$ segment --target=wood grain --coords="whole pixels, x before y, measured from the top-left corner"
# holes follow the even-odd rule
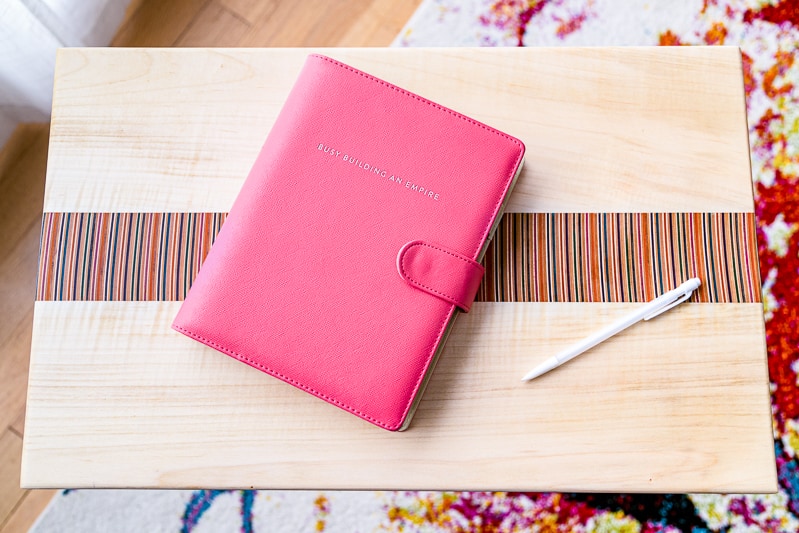
[[[6,521],[24,494],[19,484],[20,458],[20,449],[22,445],[22,439],[7,428],[0,432],[0,526]]]
[[[174,333],[168,328],[179,302],[37,302],[35,316],[22,478],[27,487],[62,486],[344,488],[768,492],[776,489],[762,312],[760,304],[688,304],[614,339],[535,383],[524,385],[518,379],[536,363],[627,310],[630,304],[476,304],[473,312],[460,318],[409,432],[393,435]],[[322,49],[328,54],[521,137],[528,146],[527,165],[510,205],[510,211],[553,212],[753,212],[740,57],[737,48],[413,50]],[[45,204],[46,211],[228,211],[309,49],[232,50],[74,49],[59,52]],[[299,20],[300,36],[335,34]]]
[[[40,513],[45,509],[57,492],[52,490],[28,490],[24,492],[17,505],[4,523],[0,523],[0,533],[27,533],[36,521]]]
[[[249,29],[249,25],[234,13],[216,1],[212,1],[203,6],[186,31],[181,34],[176,43],[177,46],[186,47],[212,46],[223,47],[229,47],[236,46],[242,37]]]
[[[344,46],[373,46],[377,42],[392,42],[400,32],[419,3],[415,0],[374,0],[366,8],[357,19],[341,37],[339,42]]]
[[[508,210],[542,212],[753,211],[752,193],[740,58],[736,48],[667,47],[610,49],[363,49],[171,50],[66,49],[58,54],[46,211],[228,211],[308,52],[319,50],[520,137],[527,145],[526,164]],[[164,194],[163,183],[170,183],[169,194]]]
[[[409,431],[391,434],[170,330],[179,302],[37,302],[22,480],[23,486],[250,487],[365,489],[435,489],[701,491],[768,492],[775,488],[765,361],[752,355],[764,351],[763,338],[751,333],[752,324],[763,321],[760,304],[687,304],[640,327],[635,327],[533,383],[521,383],[519,377],[551,353],[628,311],[636,304],[551,304],[477,303],[470,314],[460,316]]]
[[[281,2],[264,18],[260,17],[252,24],[250,32],[242,38],[239,44],[244,47],[263,46],[274,47],[297,46],[317,46],[321,43],[334,43],[338,46],[350,46],[350,43],[343,42],[342,38],[352,26],[356,26],[361,15],[373,2],[372,0],[329,0],[322,2],[316,2],[312,9],[297,9],[292,2]],[[403,21],[413,12],[413,6]],[[415,2],[403,2],[412,6]]]
[[[219,5],[233,13],[248,25],[248,31],[238,39],[237,46],[258,47],[293,46],[385,46],[394,39],[419,4],[421,0],[374,0],[311,2],[287,2],[248,0],[218,0]]]
[[[139,5],[123,23],[110,44],[115,47],[142,47],[173,46],[188,29],[195,17],[211,0],[172,0],[167,2],[155,2],[151,1],[139,2]]]
[[[39,242],[48,138],[48,126],[44,124],[30,124],[19,129],[11,143],[4,151],[7,157],[0,179],[0,317],[0,384],[0,430],[4,430],[10,425],[14,425],[24,410],[33,308],[33,301],[35,297]]]
[[[268,19],[269,16],[279,3],[277,0],[218,0],[221,5],[252,25]],[[310,3],[306,3],[307,9],[312,9],[315,7]],[[295,1],[293,4],[298,5]],[[391,41],[386,41],[386,44]]]
[[[14,432],[20,435],[24,434],[25,407],[24,402],[21,409],[17,409],[18,413],[17,417],[11,423],[9,427]],[[24,362],[24,367],[27,368],[29,361],[27,357]],[[29,344],[27,349],[24,353],[29,354]]]
[[[12,175],[14,170],[26,156],[30,156],[31,153],[38,153],[34,148],[36,139],[40,136],[42,132],[46,132],[49,128],[49,124],[35,123],[25,123],[17,126],[11,136],[0,149],[0,184]],[[40,159],[42,163],[46,163],[46,157]]]
[[[28,382],[28,356],[31,344],[33,309],[25,309],[16,317],[17,321],[16,327],[8,332],[0,345],[0,406],[0,426],[4,429],[9,427],[19,432],[19,418],[25,409],[26,393]]]

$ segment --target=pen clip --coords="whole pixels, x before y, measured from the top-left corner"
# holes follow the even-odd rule
[[[685,293],[669,304],[665,304],[662,308],[656,310],[651,313],[642,319],[646,321],[656,317],[665,312],[685,301],[691,297],[694,291],[693,289]]]

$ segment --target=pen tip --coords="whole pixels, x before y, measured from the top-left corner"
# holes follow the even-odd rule
[[[546,373],[560,365],[560,363],[555,357],[551,357],[545,361],[526,374],[522,379],[522,381],[529,381],[538,377]]]
[[[536,378],[541,375],[541,373],[535,372],[531,372],[524,376],[522,379],[523,382],[528,382]]]
[[[547,371],[549,369],[544,369],[537,367],[531,371],[526,374],[522,379],[523,382],[527,382],[532,380],[538,377]]]

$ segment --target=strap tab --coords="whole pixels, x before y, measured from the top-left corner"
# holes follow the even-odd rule
[[[400,276],[408,283],[415,287],[454,305],[468,313],[475,297],[484,273],[484,267],[469,257],[437,245],[418,240],[409,242],[400,249],[397,258],[397,266]]]

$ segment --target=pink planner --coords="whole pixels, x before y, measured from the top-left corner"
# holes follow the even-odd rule
[[[524,146],[518,139],[326,56],[310,55],[259,154],[215,242],[174,321],[173,329],[318,397],[386,430],[406,430],[458,311],[469,311],[484,271],[480,263],[522,165]]]

